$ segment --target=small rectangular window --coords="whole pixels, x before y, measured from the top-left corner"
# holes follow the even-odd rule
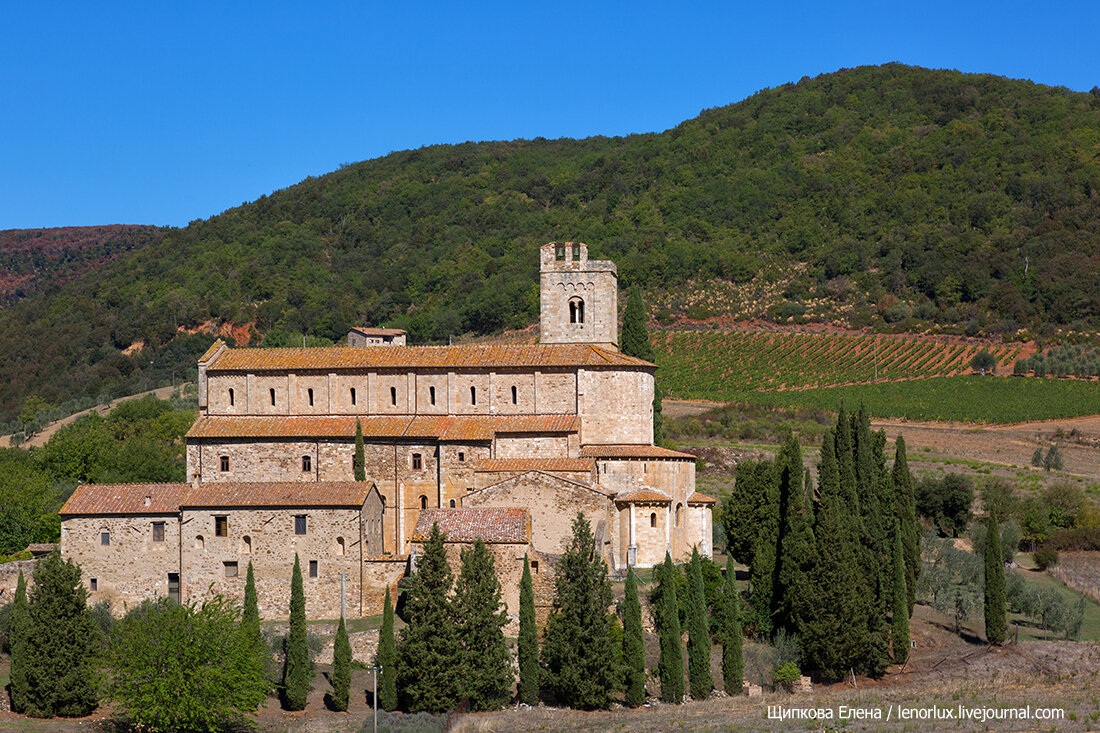
[[[459,450],[458,455],[458,461],[461,462],[465,462],[465,453]]]
[[[536,560],[530,562],[530,569],[533,574],[538,574],[539,562]]]
[[[305,535],[307,532],[306,515],[296,515],[294,518],[294,530],[296,535]]]
[[[154,542],[163,542],[165,539],[165,522],[152,522],[152,533]]]
[[[230,461],[229,456],[223,454],[220,458],[220,472],[228,472],[230,469]]]
[[[238,562],[234,561],[225,561],[223,564],[226,578],[234,578],[238,577]]]
[[[90,587],[91,591],[97,591],[98,589],[98,583],[97,578],[91,578],[90,581]]]
[[[309,563],[309,577],[314,578],[318,577],[318,560],[310,560]]]
[[[101,532],[101,546],[110,546],[110,533],[105,531],[106,532]]]
[[[311,472],[311,456],[307,455],[302,456],[302,472]]]
[[[168,598],[175,603],[179,603],[180,599],[179,580],[179,573],[168,573]]]
[[[412,470],[422,470],[423,467],[422,462],[422,457],[420,453],[414,453],[412,456]]]
[[[215,526],[215,537],[227,537],[227,516],[214,516]]]

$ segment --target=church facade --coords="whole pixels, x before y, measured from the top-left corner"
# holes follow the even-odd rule
[[[126,603],[170,591],[187,600],[229,563],[243,568],[261,545],[271,547],[269,575],[289,578],[294,536],[303,541],[312,527],[326,539],[309,550],[327,598],[311,616],[332,618],[333,573],[340,568],[343,605],[349,614],[375,613],[384,588],[407,571],[429,529],[423,522],[442,516],[465,537],[494,542],[495,522],[510,522],[497,564],[522,564],[523,554],[541,558],[541,572],[551,576],[578,510],[589,518],[604,558],[613,572],[660,563],[667,549],[679,561],[696,548],[710,556],[713,500],[695,491],[695,457],[653,445],[652,420],[655,365],[620,353],[617,348],[617,276],[613,262],[589,260],[585,244],[551,243],[540,248],[541,337],[538,345],[395,346],[375,345],[320,348],[235,349],[218,340],[199,360],[199,417],[187,435],[187,483],[159,489],[166,497],[145,503],[141,489],[82,486],[62,510],[62,552],[75,557],[116,555],[101,544],[91,553],[82,545],[95,542],[97,522],[137,523],[129,534],[152,532],[152,504],[178,518],[169,533],[182,549],[166,566],[130,573],[144,581],[110,580],[117,573],[104,564],[95,579]],[[210,544],[213,517],[241,515],[225,533],[240,535],[216,548]],[[363,432],[366,483],[353,482],[356,428]],[[132,497],[117,504],[130,514],[104,514],[111,492]],[[275,611],[285,591],[279,581],[271,585],[269,608]],[[530,525],[523,536],[515,524],[515,509],[528,511]],[[306,535],[289,535],[301,515],[307,517]],[[515,575],[511,567],[501,569],[503,579]],[[195,514],[198,495],[205,515]]]

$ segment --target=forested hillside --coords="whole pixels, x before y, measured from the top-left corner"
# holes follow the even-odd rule
[[[740,103],[708,111],[666,132],[626,137],[498,142],[429,147],[356,163],[176,231],[52,292],[26,299],[0,313],[0,340],[9,358],[0,361],[0,419],[9,419],[31,393],[55,404],[71,397],[128,392],[192,363],[210,337],[180,337],[182,330],[207,322],[253,323],[255,332],[281,344],[291,332],[336,340],[354,323],[406,326],[417,343],[529,324],[537,315],[537,245],[553,240],[586,240],[594,256],[615,259],[623,286],[641,285],[674,316],[679,307],[694,317],[729,314],[808,318],[838,313],[858,327],[874,322],[995,333],[1073,324],[1078,329],[1100,322],[1100,89],[1084,94],[997,77],[889,65],[845,70],[758,93]],[[755,280],[769,297],[733,306],[718,298],[681,304],[673,294]],[[140,340],[147,348],[126,357],[119,352]]]

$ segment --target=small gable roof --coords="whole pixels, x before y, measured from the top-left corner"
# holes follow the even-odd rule
[[[410,541],[420,543],[428,542],[434,524],[438,523],[441,531],[445,536],[445,542],[468,543],[479,539],[487,543],[527,544],[530,538],[530,514],[526,509],[510,508],[474,508],[422,509]]]
[[[645,488],[626,493],[619,494],[615,498],[616,503],[658,503],[667,504],[671,503],[671,498],[664,493],[651,489]]]

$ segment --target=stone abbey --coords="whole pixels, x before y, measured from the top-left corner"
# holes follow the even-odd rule
[[[262,616],[269,619],[286,618],[294,554],[301,558],[309,616],[326,619],[379,613],[384,590],[410,572],[433,523],[438,522],[453,551],[480,538],[492,549],[511,615],[518,611],[518,582],[525,554],[532,559],[539,605],[549,604],[549,583],[578,511],[587,515],[611,572],[656,565],[669,550],[676,561],[687,558],[693,547],[710,556],[713,499],[695,491],[695,457],[653,445],[652,410],[656,365],[618,352],[617,274],[612,262],[590,260],[584,243],[551,243],[541,247],[541,337],[538,345],[404,346],[404,337],[352,340],[357,346],[314,348],[230,348],[219,339],[198,361],[199,417],[186,436],[187,482],[176,484],[83,485],[62,508],[62,554],[81,563],[92,601],[109,599],[116,613],[147,598],[167,595],[189,603],[213,592],[241,598],[247,564],[253,562]],[[357,424],[363,434],[366,481],[354,482],[353,462]]]

